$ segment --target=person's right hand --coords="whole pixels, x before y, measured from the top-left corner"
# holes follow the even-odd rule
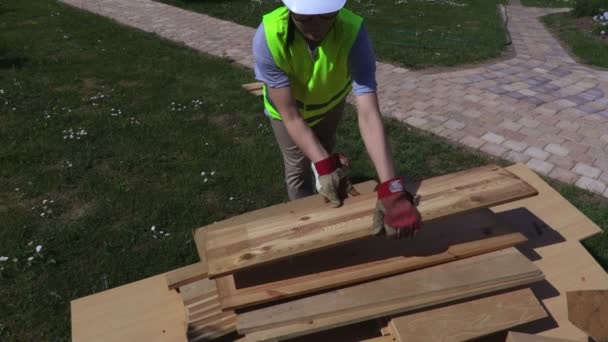
[[[355,190],[347,176],[346,171],[349,165],[348,160],[342,155],[336,153],[325,159],[314,163],[314,166],[318,175],[318,179],[320,186],[319,193],[330,203],[332,207],[338,207],[342,205],[343,201],[348,195],[358,195],[358,192]]]

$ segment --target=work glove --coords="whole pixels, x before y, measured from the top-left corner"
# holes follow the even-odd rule
[[[415,205],[413,196],[405,190],[404,184],[405,182],[403,178],[395,178],[380,184],[377,191],[378,199],[373,221],[373,235],[384,235],[398,239],[408,236],[414,237],[416,232],[421,229],[421,217]]]
[[[354,188],[347,176],[346,171],[349,166],[349,162],[347,158],[340,154],[336,153],[323,160],[314,163],[314,167],[318,176],[318,180],[320,187],[318,191],[332,207],[337,207],[341,206],[343,201],[349,194],[354,196],[359,194]]]

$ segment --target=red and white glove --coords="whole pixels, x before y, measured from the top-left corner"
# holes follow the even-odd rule
[[[348,159],[340,154],[336,153],[323,160],[314,163],[314,167],[318,175],[318,181],[320,186],[319,193],[330,203],[332,207],[338,207],[342,205],[342,201],[349,195],[358,195],[358,193],[353,187],[346,174],[346,170],[349,165]]]
[[[408,236],[414,236],[417,231],[421,229],[421,217],[417,209],[414,204],[414,198],[404,187],[405,182],[403,178],[397,177],[380,184],[377,191],[378,199],[374,216],[373,231],[374,235],[384,235],[393,237],[399,239]]]

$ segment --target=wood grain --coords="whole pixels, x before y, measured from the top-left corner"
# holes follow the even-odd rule
[[[390,323],[392,334],[400,342],[457,342],[470,340],[508,329],[530,322],[547,317],[546,312],[529,288],[497,294],[447,306],[393,318]]]
[[[207,240],[206,231],[221,231],[231,227],[249,222],[253,222],[284,214],[287,212],[296,215],[300,215],[311,210],[317,210],[328,206],[320,195],[312,195],[295,201],[291,201],[277,204],[264,208],[251,211],[205,226],[195,229],[194,234],[195,243],[201,260],[207,261],[205,246]],[[373,192],[378,183],[374,181],[368,181],[354,185],[355,189],[362,195]],[[344,203],[350,202],[353,198],[347,198]]]
[[[202,279],[207,278],[207,263],[199,262],[194,264],[190,265],[171,271],[166,274],[168,287],[171,290],[175,289],[188,284]]]
[[[574,325],[585,332],[595,340],[600,341],[608,340],[608,290],[586,290],[582,291],[571,291],[567,292],[568,318]]]
[[[311,209],[298,214],[288,213],[224,228],[220,230],[208,230],[205,249],[209,267],[209,276],[214,277],[234,272],[238,270],[287,257],[320,249],[369,236],[376,199],[376,195],[372,193],[353,197],[340,208]],[[456,174],[429,179],[421,182],[417,193],[420,199],[418,208],[425,223],[443,217],[536,195],[537,191],[508,171],[494,166],[470,170]]]
[[[533,264],[514,248],[494,252],[391,277],[365,283],[264,308],[240,314],[236,321],[239,333],[248,333],[283,326],[292,323],[307,324],[312,320],[329,316],[335,316],[343,313],[347,315],[351,312],[379,307],[385,305],[389,306],[398,301],[398,312],[409,310],[425,305],[452,300],[460,293],[477,293],[476,289],[494,285],[498,286],[510,281],[534,279],[542,279],[542,274]],[[406,304],[412,302],[412,307]]]

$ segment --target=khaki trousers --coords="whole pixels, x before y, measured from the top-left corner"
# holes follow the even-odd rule
[[[310,161],[292,140],[285,126],[281,120],[270,118],[272,128],[276,139],[283,157],[285,173],[285,178],[289,199],[292,200],[308,196],[313,194],[313,188],[315,183]],[[314,133],[328,153],[332,153],[335,146],[337,127],[343,116],[345,104],[343,101],[328,112],[323,120],[312,128]]]

